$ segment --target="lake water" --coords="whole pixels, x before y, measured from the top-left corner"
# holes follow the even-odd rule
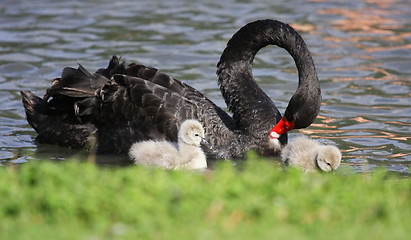
[[[225,106],[217,85],[216,64],[229,38],[242,26],[254,20],[269,18],[289,23],[301,33],[313,55],[322,87],[323,103],[320,114],[314,124],[307,129],[291,132],[290,138],[304,133],[327,143],[336,144],[343,152],[343,167],[359,172],[370,172],[381,166],[409,177],[411,162],[411,4],[408,0],[320,0],[304,1],[296,0],[262,1],[206,0],[199,3],[189,0],[114,1],[108,0],[72,1],[37,0],[3,0],[0,4],[0,164],[30,164],[41,159],[87,158],[86,152],[35,143],[36,132],[27,124],[19,93],[20,90],[30,90],[41,96],[50,85],[52,79],[59,76],[65,66],[75,67],[79,62],[91,71],[105,66],[112,55],[121,55],[129,62],[136,61],[154,67],[199,89],[220,106]],[[255,60],[254,76],[283,112],[297,85],[296,69],[292,60],[286,52],[274,47],[269,47],[260,51]],[[123,161],[112,156],[98,158],[100,162],[117,164]]]

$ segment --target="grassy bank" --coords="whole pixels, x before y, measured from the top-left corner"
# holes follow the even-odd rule
[[[258,160],[251,157],[242,170],[235,169],[230,164],[224,163],[218,165],[214,171],[204,174],[173,171],[165,171],[134,166],[125,168],[111,168],[99,167],[92,164],[69,161],[60,163],[45,161],[29,163],[17,168],[9,167],[0,168],[0,239],[221,239],[407,239],[411,234],[411,180],[394,177],[387,177],[384,171],[365,176],[361,175],[322,174],[306,175],[297,170],[284,171],[268,161]]]

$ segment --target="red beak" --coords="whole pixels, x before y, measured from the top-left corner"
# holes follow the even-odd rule
[[[272,138],[278,138],[280,134],[281,135],[293,129],[294,129],[295,125],[295,123],[296,122],[292,121],[293,122],[287,121],[283,116],[278,123],[273,127],[269,133],[269,137]]]

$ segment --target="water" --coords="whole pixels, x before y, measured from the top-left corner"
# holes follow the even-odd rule
[[[278,1],[241,1],[227,0],[194,2],[189,0],[147,1],[126,1],[92,0],[87,1],[17,0],[3,0],[0,4],[0,164],[31,164],[39,159],[50,159],[62,160],[74,157],[87,159],[87,152],[46,145],[37,145],[34,141],[36,134],[26,122],[19,94],[19,90],[30,90],[41,96],[54,78],[59,76],[64,66],[76,67],[77,62],[92,70],[105,66],[112,54],[122,55],[124,59],[155,67],[199,89],[220,106],[225,106],[216,83],[215,66],[227,41],[241,26],[256,19],[273,18],[289,23],[297,29],[306,41],[314,57],[323,92],[323,103],[320,115],[312,126],[306,129],[292,132],[291,137],[306,133],[324,142],[338,145],[342,151],[344,167],[360,172],[374,171],[379,166],[409,176],[411,172],[411,17],[411,4],[406,0],[373,0],[325,1],[321,0],[303,1],[296,0]],[[296,87],[296,71],[293,61],[285,51],[270,47],[260,51],[255,60],[254,73],[259,83],[283,111]],[[104,164],[119,164],[123,158],[109,156],[97,158]]]

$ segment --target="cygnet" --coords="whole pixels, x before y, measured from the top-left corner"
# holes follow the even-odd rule
[[[202,169],[207,168],[206,156],[200,146],[204,140],[204,129],[200,122],[191,119],[189,120],[185,120],[181,125],[178,134],[178,143],[163,141],[146,141],[134,143],[129,150],[129,156],[136,164],[140,164],[158,167],[166,169]]]
[[[281,154],[282,161],[287,165],[298,167],[302,169],[306,172],[311,172],[317,170],[328,172],[331,171],[335,171],[340,165],[342,156],[340,150],[336,146],[330,145],[323,145],[312,139],[303,136],[295,139],[283,148]]]

